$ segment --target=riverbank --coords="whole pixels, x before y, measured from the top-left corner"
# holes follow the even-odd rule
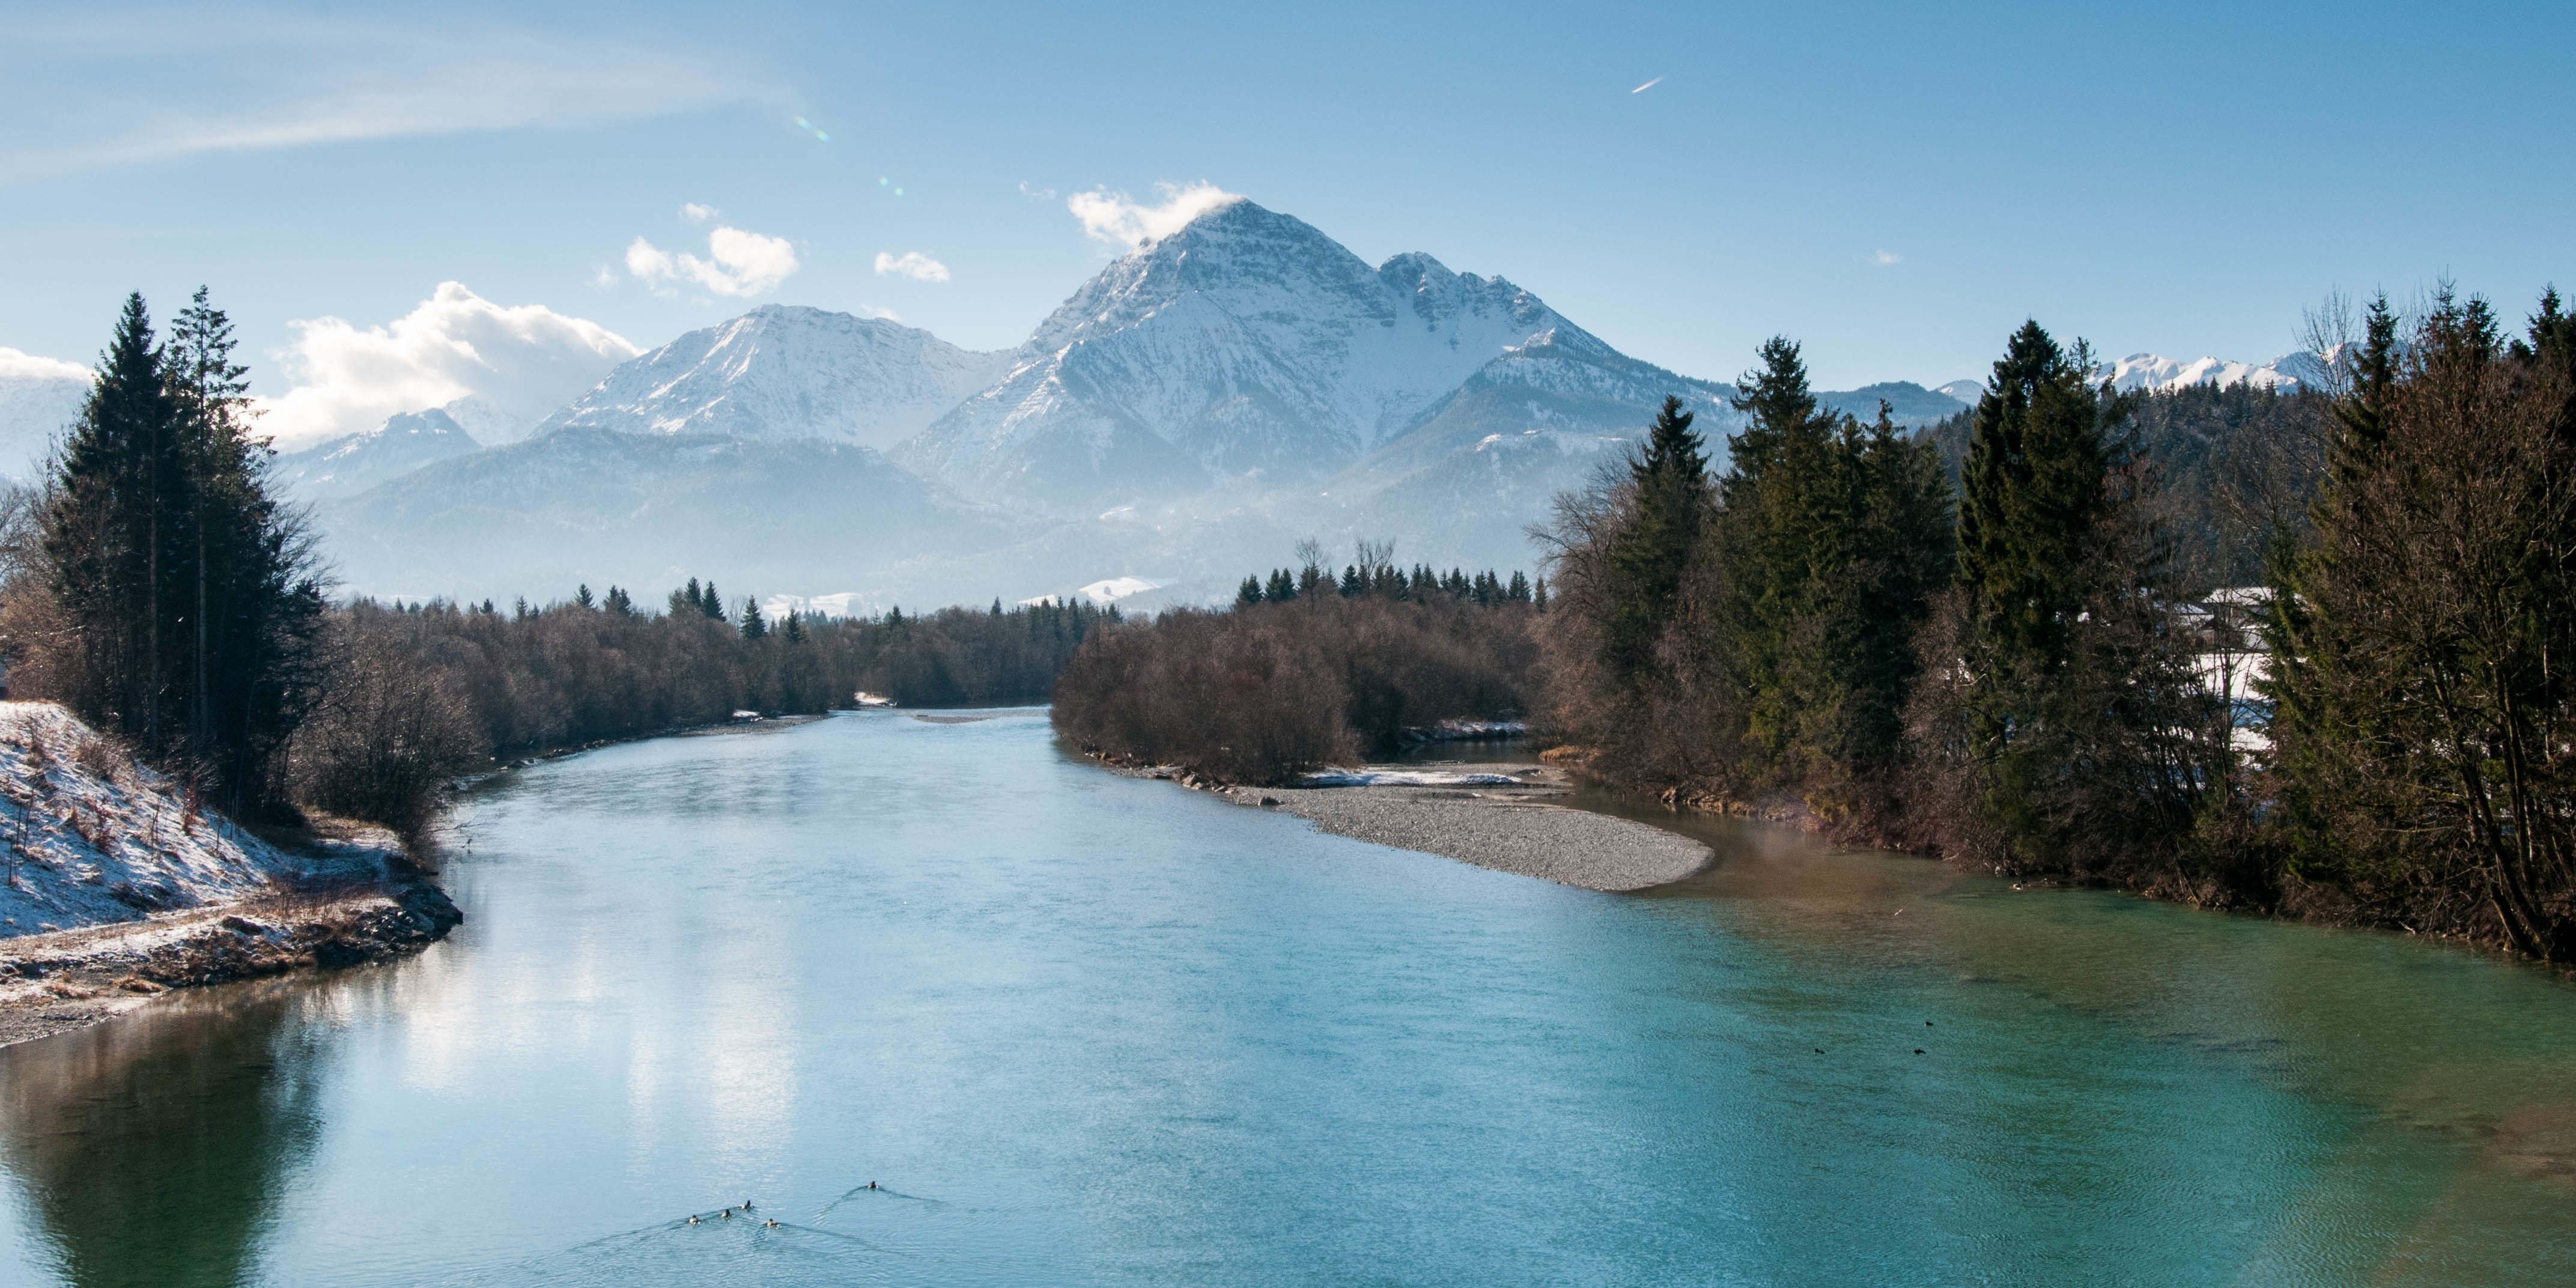
[[[369,825],[322,819],[293,833],[250,831],[207,806],[182,783],[148,768],[52,702],[0,702],[0,1046],[94,1023],[166,990],[277,973],[305,965],[346,965],[412,950],[447,933],[462,917],[390,831]]]
[[[462,921],[462,914],[430,878],[406,861],[397,861],[380,885],[287,894],[159,915],[140,922],[120,922],[0,939],[0,1047],[46,1037],[111,1019],[172,990],[234,982],[312,968],[336,968],[407,955],[437,941]]]
[[[1644,823],[1571,808],[1560,802],[1572,792],[1568,775],[1552,767],[1526,766],[1493,773],[1404,775],[1421,781],[1367,785],[1283,789],[1228,786],[1167,769],[1117,771],[1174,781],[1245,806],[1275,809],[1313,822],[1320,831],[1378,844],[1429,853],[1483,867],[1603,892],[1626,893],[1673,883],[1697,874],[1714,860],[1703,843]],[[1472,783],[1442,783],[1443,777],[1477,779]]]

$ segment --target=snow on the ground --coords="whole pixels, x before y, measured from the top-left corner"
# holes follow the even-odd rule
[[[1442,720],[1427,728],[1408,730],[1407,736],[1419,741],[1463,741],[1517,738],[1527,734],[1527,722],[1512,720],[1482,720],[1453,718]]]
[[[1051,603],[1066,604],[1077,598],[1087,599],[1096,605],[1105,606],[1145,592],[1163,588],[1167,583],[1134,576],[1122,576],[1099,580],[1080,587],[1069,595],[1042,595],[1018,601],[1021,606],[1034,607]]]
[[[181,785],[141,766],[52,702],[0,702],[0,938],[93,924],[140,921],[152,913],[232,902],[264,893],[307,872],[308,862],[284,854],[211,810],[190,804]]]
[[[1358,770],[1328,770],[1305,775],[1300,785],[1311,787],[1390,786],[1491,786],[1520,785],[1522,780],[1510,774],[1474,771],[1424,771],[1362,769]]]

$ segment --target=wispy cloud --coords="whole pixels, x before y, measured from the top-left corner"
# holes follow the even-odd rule
[[[581,393],[617,363],[640,353],[638,347],[596,323],[558,313],[541,305],[503,306],[485,300],[458,282],[445,282],[412,312],[385,325],[361,327],[334,316],[293,322],[295,341],[270,355],[294,384],[285,395],[255,400],[261,430],[289,450],[376,426],[389,416],[476,397],[505,419],[523,428]]]
[[[1871,259],[1872,263],[1881,267],[1894,265],[1903,261],[1903,255],[1884,249],[1880,249],[1875,252]]]
[[[758,78],[692,53],[677,53],[602,39],[566,40],[486,23],[433,27],[313,17],[203,17],[177,10],[147,22],[80,18],[13,25],[0,48],[0,78],[45,101],[49,110],[33,122],[20,120],[0,148],[0,178],[154,163],[210,153],[242,153],[361,141],[523,128],[602,125],[769,97]]]
[[[923,282],[946,282],[950,280],[950,271],[944,264],[918,251],[912,251],[898,257],[886,252],[877,253],[874,260],[874,271],[879,275],[900,276]]]
[[[1662,82],[1667,77],[1660,75],[1631,90],[1632,95],[1644,92]]]
[[[752,297],[773,289],[801,267],[793,245],[787,240],[721,225],[710,233],[708,258],[703,259],[685,251],[674,254],[655,247],[641,235],[625,251],[624,262],[630,274],[649,285],[666,288],[679,283],[693,284],[719,296]]]
[[[694,223],[704,223],[718,216],[721,212],[712,206],[691,202],[680,207],[680,216],[686,221]]]
[[[1245,199],[1203,181],[1185,186],[1158,184],[1155,188],[1164,200],[1154,205],[1137,201],[1125,193],[1099,189],[1070,196],[1066,205],[1094,239],[1132,248],[1173,234],[1203,213]]]
[[[1021,194],[1034,200],[1051,201],[1058,196],[1057,190],[1053,188],[1033,188],[1026,180],[1019,182],[1018,189]]]
[[[76,364],[42,356],[29,354],[11,347],[0,347],[0,379],[39,381],[79,381],[85,383],[92,379],[92,371]]]

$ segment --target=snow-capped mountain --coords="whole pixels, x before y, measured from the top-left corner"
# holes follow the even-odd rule
[[[2317,384],[2324,374],[2323,362],[2313,353],[2289,353],[2262,365],[2205,357],[2186,362],[2150,353],[2134,354],[2097,368],[2097,374],[2123,393],[2144,390],[2169,391],[2204,384],[2225,388],[2243,384],[2286,391]]]
[[[897,450],[897,459],[971,493],[1071,512],[1195,491],[1231,479],[1269,487],[1325,477],[1407,430],[1432,406],[1506,351],[1551,335],[1564,349],[1610,350],[1504,279],[1454,273],[1426,254],[1400,255],[1375,268],[1303,221],[1237,200],[1120,259],[1075,293],[1014,353],[1009,373]]]
[[[1959,379],[1932,388],[1932,392],[1946,396],[1968,407],[1974,407],[1984,393],[1984,383],[1975,379]]]
[[[600,385],[538,425],[538,435],[566,428],[596,428],[628,433],[692,434],[767,441],[814,439],[883,449],[909,437],[1001,375],[1011,355],[966,351],[922,330],[889,321],[803,307],[771,305],[707,329],[692,332],[616,368]]]
[[[91,388],[92,373],[74,364],[28,354],[0,346],[0,477],[23,482],[34,480],[55,439],[79,416]]]
[[[433,462],[474,452],[480,445],[443,409],[393,415],[375,429],[339,438],[303,451],[281,454],[273,461],[271,479],[291,494],[308,500],[352,495]]]

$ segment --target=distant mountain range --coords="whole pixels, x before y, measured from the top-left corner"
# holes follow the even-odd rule
[[[86,370],[68,363],[29,355],[10,348],[0,348],[0,480],[33,483],[57,435],[79,416],[90,391],[92,375]]]
[[[853,611],[1082,593],[1136,603],[1195,602],[1227,595],[1245,571],[1288,563],[1297,540],[1394,539],[1400,563],[1531,568],[1530,525],[1625,451],[1667,394],[1685,399],[1722,460],[1725,435],[1740,426],[1730,387],[1631,359],[1506,279],[1454,272],[1426,254],[1402,254],[1373,267],[1303,221],[1237,200],[1116,261],[1076,292],[1012,351],[975,353],[900,324],[801,307],[767,306],[632,359],[516,444],[478,446],[472,404],[401,415],[371,431],[277,458],[277,480],[308,503],[347,589],[385,595],[547,599],[618,582],[649,601],[686,578]],[[0,349],[0,446],[59,430],[87,387],[58,365],[17,373]],[[1934,389],[1899,381],[1819,395],[1828,406],[1870,420],[1884,403],[1900,424],[1927,425],[1972,406],[1981,386],[1962,380]],[[2261,366],[2135,356],[2105,369],[2123,388],[2207,381],[2291,384],[2305,375],[2290,358]]]

